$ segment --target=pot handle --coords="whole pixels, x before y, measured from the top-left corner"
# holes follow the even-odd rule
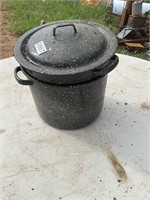
[[[22,85],[33,85],[33,81],[29,80],[23,80],[20,78],[19,77],[17,73],[20,71],[22,71],[20,66],[19,66],[15,68],[14,73],[15,78],[18,83]]]
[[[107,66],[101,69],[97,69],[93,70],[94,74],[100,76],[104,76],[114,69],[117,65],[119,62],[119,57],[116,55],[114,55],[110,60],[108,64],[106,65]]]
[[[77,33],[77,30],[74,24],[67,24],[63,25],[59,25],[53,28],[53,35],[56,36],[56,29],[61,27],[65,27],[69,26],[73,27],[75,33]]]

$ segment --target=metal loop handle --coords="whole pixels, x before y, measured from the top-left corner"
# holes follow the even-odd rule
[[[93,70],[94,75],[100,76],[104,76],[114,69],[117,65],[119,63],[119,59],[117,55],[114,55],[110,60],[109,62],[104,68],[98,69]]]
[[[66,27],[70,26],[73,27],[75,33],[77,33],[77,30],[74,24],[67,24],[63,25],[59,25],[53,28],[53,35],[56,36],[56,29],[62,27]]]
[[[18,83],[22,85],[33,85],[33,81],[29,80],[23,80],[20,78],[19,77],[17,73],[20,71],[22,72],[21,67],[19,66],[15,68],[14,73],[15,78]]]

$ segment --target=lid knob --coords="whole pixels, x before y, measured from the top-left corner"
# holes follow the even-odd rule
[[[53,35],[56,36],[56,29],[62,27],[66,27],[70,26],[73,27],[75,33],[77,33],[77,32],[76,28],[74,24],[66,24],[64,25],[59,25],[53,28]]]

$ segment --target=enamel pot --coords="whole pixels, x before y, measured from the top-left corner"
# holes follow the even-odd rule
[[[102,109],[104,100],[107,78],[107,74],[116,67],[119,61],[118,57],[115,53],[118,45],[116,37],[110,30],[103,26],[90,22],[78,20],[68,20],[64,21],[59,21],[42,25],[27,32],[18,40],[14,48],[14,55],[20,66],[16,68],[14,72],[17,82],[23,85],[29,85],[39,114],[43,120],[52,126],[61,129],[65,129],[72,130],[81,128],[93,122],[99,115]],[[27,78],[27,80],[22,80],[19,76],[18,71],[21,71]]]

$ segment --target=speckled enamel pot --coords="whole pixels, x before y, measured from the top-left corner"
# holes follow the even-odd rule
[[[96,119],[99,115],[102,109],[104,100],[106,84],[107,80],[107,75],[101,78],[96,78],[92,80],[82,83],[78,84],[66,85],[58,85],[46,83],[34,79],[24,72],[25,76],[30,80],[22,80],[16,77],[22,85],[22,81],[24,85],[25,81],[27,85],[30,85],[31,92],[38,112],[41,118],[48,124],[54,127],[61,129],[65,129],[72,130],[81,128],[88,125]],[[16,74],[21,71],[21,67],[17,67],[15,73]]]
[[[117,41],[115,35],[109,30],[101,25],[90,22],[77,20],[61,21],[50,23],[34,28],[23,35],[17,42],[14,48],[15,57],[20,64],[20,67],[15,68],[15,77],[18,82],[23,85],[29,85],[38,111],[42,119],[50,125],[62,129],[67,129],[72,130],[81,128],[89,124],[95,120],[102,110],[108,73],[116,67],[119,61],[118,56],[114,55],[117,48]],[[23,80],[19,78],[18,73],[21,70],[27,78],[27,80]]]

